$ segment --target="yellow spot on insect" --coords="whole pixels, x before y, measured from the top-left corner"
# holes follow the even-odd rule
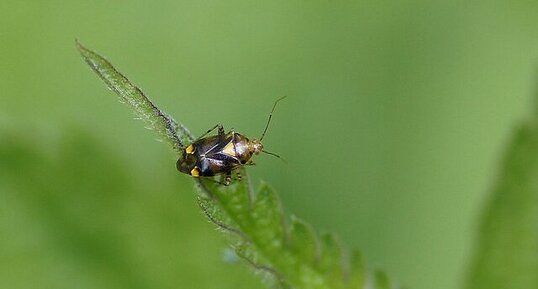
[[[185,150],[186,153],[189,154],[193,154],[194,150],[194,148],[192,144],[188,146]]]
[[[234,147],[233,141],[230,141],[222,150],[223,153],[229,156],[235,156],[236,154]]]
[[[190,174],[194,177],[199,177],[200,173],[199,169],[197,169],[199,168],[195,166],[190,172]]]

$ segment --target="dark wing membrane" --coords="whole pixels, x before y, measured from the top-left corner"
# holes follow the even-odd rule
[[[198,166],[200,170],[202,176],[212,176],[221,174],[225,174],[230,172],[240,165],[239,161],[235,158],[222,154],[215,154],[210,157],[206,157],[199,160]]]

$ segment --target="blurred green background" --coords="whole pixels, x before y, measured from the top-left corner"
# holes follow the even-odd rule
[[[465,277],[482,203],[496,175],[501,153],[514,125],[530,113],[538,60],[538,4],[497,1],[434,3],[427,1],[83,1],[0,1],[0,288],[265,288],[242,264],[225,264],[222,257],[226,243],[198,211],[190,178],[176,173],[174,155],[148,132],[85,65],[74,47],[75,38],[105,56],[153,99],[155,103],[199,134],[219,122],[253,137],[260,135],[273,101],[283,95],[289,96],[278,108],[265,141],[266,148],[287,158],[288,165],[268,156],[257,157],[258,166],[248,169],[255,180],[266,180],[279,192],[287,212],[298,215],[323,231],[336,232],[348,246],[361,249],[370,267],[381,268],[411,289],[456,289]]]

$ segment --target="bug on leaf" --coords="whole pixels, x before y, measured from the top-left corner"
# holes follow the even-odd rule
[[[181,158],[177,160],[176,167],[181,172],[196,177],[210,177],[224,174],[225,178],[223,184],[228,186],[231,181],[231,175],[233,171],[245,165],[255,165],[251,158],[263,152],[280,158],[280,156],[264,150],[263,144],[261,143],[268,129],[275,108],[279,101],[285,98],[285,96],[275,101],[264,130],[259,139],[249,139],[244,135],[232,130],[226,133],[222,125],[218,124],[209,130],[189,145],[183,149]],[[206,136],[216,129],[218,131],[217,135]],[[238,179],[240,178],[240,174],[238,174]]]

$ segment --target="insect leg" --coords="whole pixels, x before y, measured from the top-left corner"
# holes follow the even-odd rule
[[[224,129],[222,125],[218,125],[218,132],[219,136],[221,136],[225,135],[225,133]]]
[[[214,130],[218,128],[218,133],[219,135],[223,135],[225,134],[224,129],[222,125],[223,124],[216,124],[216,125],[203,134],[195,140],[197,141],[201,139],[207,135]]]
[[[227,186],[230,185],[230,184],[232,180],[231,173],[230,173],[226,174],[226,175],[224,179],[223,185]]]

